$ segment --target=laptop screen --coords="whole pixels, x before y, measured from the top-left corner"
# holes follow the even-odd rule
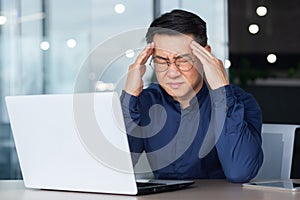
[[[293,152],[292,166],[291,171],[291,178],[294,179],[299,179],[300,177],[300,128],[297,128],[295,131],[294,145]]]

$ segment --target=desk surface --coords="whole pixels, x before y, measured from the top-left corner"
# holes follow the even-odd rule
[[[183,199],[187,200],[192,199],[203,199],[208,200],[212,199],[221,200],[233,200],[237,199],[248,200],[281,200],[300,199],[300,192],[292,192],[280,191],[251,189],[243,188],[241,184],[236,184],[230,183],[224,180],[196,180],[195,184],[187,189],[170,192],[161,193],[149,195],[139,196],[111,195],[105,194],[87,193],[73,192],[55,191],[41,190],[25,189],[22,181],[0,181],[0,199],[7,200],[54,200],[103,200],[101,199],[110,200],[132,200],[155,199],[159,200],[172,199],[172,200]]]

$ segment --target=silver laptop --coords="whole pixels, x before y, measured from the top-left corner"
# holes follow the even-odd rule
[[[6,102],[14,139],[25,186],[28,188],[75,191],[121,194],[135,195],[174,190],[193,184],[193,181],[159,180],[144,180],[140,183],[136,182],[134,170],[132,163],[118,94],[113,92],[107,92],[103,93],[64,94],[50,95],[40,95],[12,96],[6,97]]]

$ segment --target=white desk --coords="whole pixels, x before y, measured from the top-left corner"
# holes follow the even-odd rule
[[[87,193],[73,192],[55,191],[41,190],[25,189],[22,181],[0,181],[0,199],[3,200],[103,200],[135,200],[139,199],[143,200],[149,199],[164,200],[168,199],[177,200],[182,200],[199,199],[208,200],[212,199],[219,200],[236,200],[240,199],[245,200],[293,200],[300,199],[300,192],[293,192],[264,190],[250,189],[243,188],[241,184],[236,184],[230,183],[224,180],[196,180],[196,183],[191,187],[187,189],[176,191],[149,195],[139,196],[110,195],[106,194]]]

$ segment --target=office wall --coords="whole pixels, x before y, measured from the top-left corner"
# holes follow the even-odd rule
[[[300,124],[300,95],[299,97],[300,91],[300,87],[296,85],[297,86],[272,85],[268,85],[249,85],[245,87],[245,90],[249,92],[254,95],[262,110],[263,114],[263,119],[264,123],[292,124]]]
[[[262,109],[264,122],[275,123],[289,123],[300,124],[299,102],[300,76],[300,55],[299,41],[300,30],[296,29],[299,25],[300,21],[293,19],[298,19],[300,15],[299,4],[299,0],[276,1],[228,0],[229,12],[229,22],[230,60],[232,64],[230,68],[230,73],[231,81],[239,84],[254,95],[257,99]],[[256,24],[259,28],[257,33],[249,33],[249,26]],[[276,55],[276,59],[270,63],[267,58],[271,54]],[[260,14],[256,11],[263,6],[266,9],[264,14]]]

